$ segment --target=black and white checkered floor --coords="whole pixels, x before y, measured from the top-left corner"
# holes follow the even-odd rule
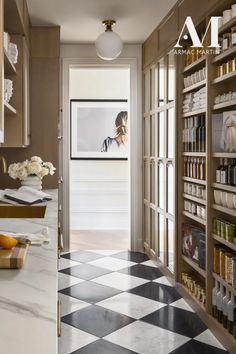
[[[77,251],[65,254],[60,259],[59,282],[59,298],[61,302],[62,322],[62,336],[59,340],[59,354],[171,354],[226,354],[226,351],[206,326],[194,312],[158,268],[158,265],[148,259],[146,255],[141,253],[122,251],[93,251]]]

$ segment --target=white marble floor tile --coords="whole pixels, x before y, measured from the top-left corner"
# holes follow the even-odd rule
[[[131,267],[131,266],[137,264],[134,262],[128,261],[120,259],[109,257],[103,257],[105,258],[101,258],[94,261],[88,262],[88,264],[89,264],[107,269],[114,271],[116,271],[120,270],[124,268]]]
[[[139,319],[167,305],[156,301],[152,300],[136,295],[125,292],[102,301],[96,304],[105,308],[131,317],[137,319]]]
[[[172,306],[185,310],[192,312],[195,312],[186,301],[182,298],[176,301],[171,303],[170,306]]]
[[[111,342],[122,346],[141,354],[152,354],[156,353],[161,354],[166,354],[174,350],[180,346],[184,344],[191,339],[159,327],[148,324],[141,321],[137,321],[125,327],[103,338]]]
[[[59,270],[61,270],[72,267],[78,265],[82,264],[81,263],[73,261],[74,260],[67,259],[62,257],[61,259],[60,257],[59,264]]]
[[[72,286],[76,284],[78,284],[84,281],[84,280],[62,273],[59,272],[58,275],[58,290],[61,290],[68,287]]]
[[[157,268],[160,266],[160,263],[157,262],[152,260],[148,260],[148,261],[143,262],[140,264],[144,265]]]
[[[80,310],[86,307],[90,306],[90,304],[72,297],[65,295],[61,293],[58,293],[58,299],[60,300],[61,304],[61,315],[62,317],[73,312]]]
[[[108,286],[124,291],[126,291],[133,288],[146,283],[148,282],[148,280],[129,275],[123,274],[117,272],[113,272],[97,278],[93,279],[92,281],[97,283],[100,284]]]
[[[161,276],[163,277],[158,278],[152,281],[154,282],[165,285],[169,286],[173,286],[166,276]]]
[[[207,330],[202,333],[193,339],[204,343],[218,348],[221,349],[225,350],[225,349],[222,345],[213,334],[208,328]]]
[[[68,325],[64,323],[62,323],[62,335],[58,340],[58,354],[69,354],[93,342],[98,339],[98,338],[92,335]]]
[[[111,255],[116,254],[123,251],[124,250],[102,250],[96,249],[94,250],[88,250],[88,252],[92,252],[106,256],[113,256]]]

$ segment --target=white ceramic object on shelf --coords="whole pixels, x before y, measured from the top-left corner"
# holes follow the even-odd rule
[[[223,19],[222,21],[223,25],[230,21],[230,20],[232,17],[232,10],[230,9],[223,11]]]
[[[233,197],[234,209],[236,209],[236,194],[233,194]]]
[[[233,209],[234,207],[233,195],[234,196],[232,193],[227,193],[226,198],[227,207],[230,209]]]
[[[22,186],[25,186],[33,188],[37,190],[42,190],[42,179],[37,176],[28,176],[26,179],[21,181]]]
[[[234,4],[231,6],[232,12],[232,18],[236,16],[236,4]]]
[[[217,190],[214,190],[214,200],[217,205],[221,205],[222,204],[221,201],[221,191]]]
[[[220,192],[221,198],[221,205],[225,207],[227,207],[227,192],[222,191]]]
[[[218,18],[218,27],[220,28],[221,27],[223,23],[223,19],[222,16]]]

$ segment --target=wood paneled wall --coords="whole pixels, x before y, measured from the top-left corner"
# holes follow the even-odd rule
[[[34,155],[39,155],[44,161],[50,161],[58,168],[58,128],[59,106],[59,66],[60,44],[60,27],[32,27],[30,32],[31,54],[30,85],[30,113],[31,135],[31,145],[26,148],[0,148],[0,155],[6,156],[7,164],[18,161],[21,161]],[[0,174],[0,188],[19,186],[19,182],[13,180],[7,175]],[[57,188],[57,173],[53,176],[48,176],[43,179],[43,188]]]

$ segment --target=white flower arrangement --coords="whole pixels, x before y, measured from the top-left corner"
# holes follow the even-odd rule
[[[21,181],[25,180],[28,176],[38,176],[41,180],[44,176],[48,175],[52,175],[54,174],[56,169],[51,162],[43,162],[41,158],[37,156],[33,156],[30,160],[26,160],[22,162],[16,163],[9,165],[8,172],[9,176],[14,179],[20,179]]]

